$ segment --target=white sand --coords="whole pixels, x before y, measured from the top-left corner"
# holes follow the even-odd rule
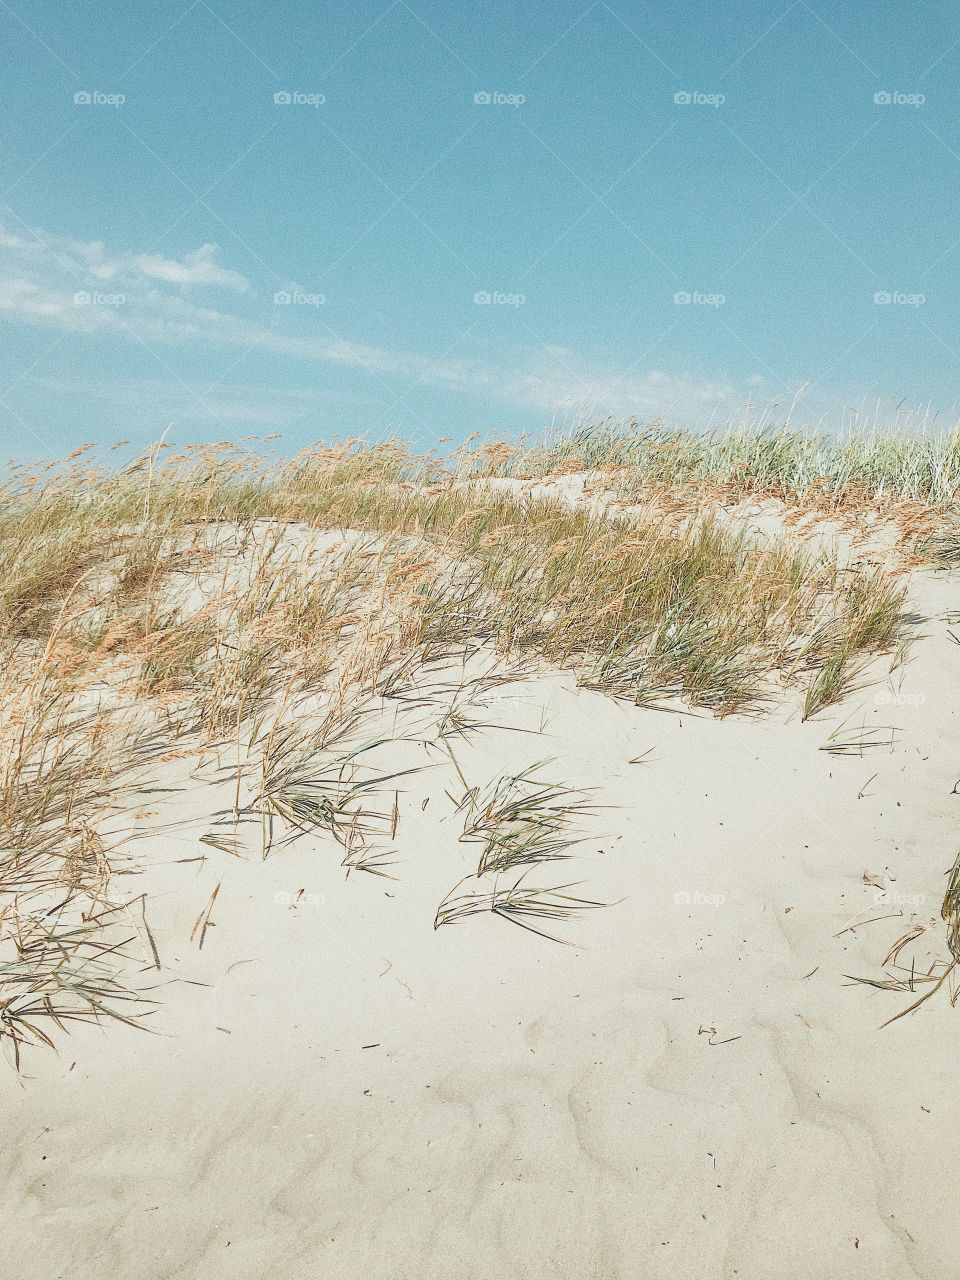
[[[543,869],[543,883],[583,882],[583,895],[621,903],[559,928],[579,946],[558,946],[488,914],[433,931],[437,904],[477,862],[444,789],[459,794],[452,764],[412,740],[378,751],[385,767],[434,766],[402,780],[394,881],[343,872],[335,841],[303,838],[261,860],[256,826],[239,858],[197,842],[232,799],[232,783],[178,761],[165,766],[160,786],[116,822],[149,834],[133,846],[141,869],[115,888],[131,901],[141,894],[163,966],[154,1036],[117,1026],[79,1028],[53,1052],[30,1050],[21,1076],[2,1070],[4,1280],[423,1277],[813,1280],[842,1278],[956,1280],[960,1102],[956,1079],[960,1016],[942,992],[915,1015],[878,1030],[910,997],[845,984],[845,974],[877,975],[890,944],[916,920],[932,927],[913,952],[921,964],[946,956],[939,906],[959,835],[960,653],[947,632],[956,582],[925,573],[912,576],[912,607],[926,619],[912,660],[891,684],[870,687],[806,725],[791,709],[752,721],[629,709],[554,674],[497,689],[476,718],[535,733],[486,728],[455,749],[469,781],[481,784],[550,756],[549,778],[597,790],[602,805],[577,859]],[[894,748],[841,758],[818,750],[843,719],[899,728]],[[188,935],[218,882],[222,885],[201,952]]]

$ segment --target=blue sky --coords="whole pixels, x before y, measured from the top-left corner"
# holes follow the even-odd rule
[[[604,413],[701,425],[750,405],[782,401],[781,417],[804,384],[794,421],[836,425],[851,405],[932,405],[945,423],[959,394],[960,10],[954,2],[745,0],[728,3],[569,0],[535,3],[363,0],[348,6],[283,0],[155,0],[148,6],[88,0],[1,0],[3,137],[0,141],[0,430],[7,455],[60,454],[87,440],[149,442],[168,427],[179,442],[279,432],[292,448],[317,438],[402,434],[421,444],[475,432],[509,436]]]

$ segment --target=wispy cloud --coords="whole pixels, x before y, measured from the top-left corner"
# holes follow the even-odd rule
[[[250,288],[250,281],[238,272],[220,266],[215,259],[219,248],[213,244],[203,244],[180,260],[151,253],[137,253],[127,250],[110,252],[102,241],[83,241],[34,229],[13,230],[0,224],[0,254],[4,267],[12,266],[41,275],[50,283],[75,281],[134,284],[154,280],[187,287],[202,285],[231,288],[243,292]]]
[[[669,411],[701,419],[719,404],[735,400],[738,390],[731,384],[648,368],[619,371],[613,365],[588,361],[567,348],[546,346],[526,353],[521,371],[478,358],[433,357],[355,342],[333,335],[315,316],[297,317],[298,331],[290,333],[291,307],[278,314],[272,303],[261,303],[247,277],[217,262],[217,246],[207,243],[179,258],[129,250],[110,250],[101,241],[86,241],[0,223],[0,314],[12,321],[79,334],[98,335],[155,346],[200,345],[223,349],[259,350],[315,363],[362,369],[383,378],[471,393],[513,407],[550,415],[586,409],[590,413],[653,416]],[[216,299],[224,294],[243,299],[242,314]],[[228,401],[233,420],[245,420],[239,404]]]
[[[184,286],[204,285],[234,288],[242,292],[249,288],[249,281],[238,272],[220,267],[213,259],[218,247],[212,244],[205,244],[179,261],[151,254],[141,255],[133,259],[132,268],[148,278]]]
[[[528,369],[507,381],[501,388],[502,394],[511,401],[533,410],[545,412],[558,408],[584,408],[595,413],[625,416],[652,417],[672,411],[694,415],[699,420],[706,411],[736,398],[737,390],[730,382],[702,381],[690,376],[657,370],[621,373],[614,368],[586,364],[568,349],[551,347],[537,353]]]

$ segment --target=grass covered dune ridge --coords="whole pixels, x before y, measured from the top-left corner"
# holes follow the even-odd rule
[[[895,647],[903,635],[899,616],[903,593],[894,576],[871,564],[846,565],[784,537],[758,541],[705,509],[669,511],[654,492],[642,503],[609,503],[602,511],[564,501],[562,492],[530,494],[483,480],[531,471],[532,456],[501,445],[460,452],[449,462],[412,455],[399,445],[315,447],[280,463],[225,446],[184,451],[153,449],[122,471],[91,470],[76,457],[39,475],[11,474],[0,503],[0,643],[52,643],[62,668],[89,675],[124,651],[140,664],[140,686],[156,692],[195,677],[207,659],[223,656],[217,645],[228,600],[240,625],[240,649],[288,641],[317,677],[317,636],[345,629],[344,614],[376,585],[382,623],[406,649],[485,640],[505,652],[533,652],[556,665],[576,667],[585,682],[640,702],[673,694],[722,714],[757,707],[772,694],[772,680],[805,686],[808,715],[839,696],[861,659]],[[211,530],[258,521],[291,522],[313,531],[348,530],[377,542],[333,556],[330,571],[306,584],[276,550],[260,566],[256,594],[227,589],[218,604],[184,611],[165,598],[164,583],[200,558],[215,559]]]
[[[808,499],[837,504],[910,500],[950,506],[960,498],[960,428],[937,433],[906,430],[890,433],[856,430],[840,435],[806,433],[788,428],[734,427],[692,433],[655,423],[643,426],[633,419],[621,424],[607,420],[580,427],[543,449],[542,464],[548,471],[566,462],[590,468],[623,468],[635,478],[670,485],[706,480],[739,484],[747,491],[793,500]]]
[[[377,750],[394,730],[380,728],[378,707],[438,716],[431,735],[459,776],[465,841],[482,844],[476,878],[455,887],[437,910],[437,925],[490,911],[525,927],[602,905],[575,892],[575,884],[524,883],[525,873],[563,856],[590,804],[538,771],[505,778],[481,795],[459,771],[454,744],[479,726],[470,707],[486,686],[550,668],[573,672],[579,685],[642,706],[691,706],[715,715],[756,714],[780,704],[807,718],[840,700],[880,660],[883,676],[903,660],[910,639],[902,568],[807,543],[787,529],[763,537],[723,515],[722,503],[680,502],[665,480],[623,499],[616,490],[633,465],[620,459],[607,474],[581,441],[579,466],[597,473],[590,502],[566,489],[573,444],[535,453],[504,445],[465,447],[446,459],[416,455],[400,444],[317,446],[280,460],[225,444],[181,450],[158,445],[119,470],[91,466],[85,451],[36,471],[11,470],[0,494],[0,1029],[18,1061],[23,1044],[48,1042],[73,1019],[140,1019],[150,1007],[151,933],[116,894],[117,877],[137,864],[138,824],[149,819],[144,783],[160,765],[194,781],[207,768],[230,772],[204,845],[233,855],[250,823],[262,832],[263,857],[303,832],[323,833],[341,846],[345,869],[383,874],[397,820],[395,786],[414,766],[377,765]],[[425,692],[453,662],[465,670],[480,655],[495,666],[436,695]],[[219,887],[194,929],[202,947]]]

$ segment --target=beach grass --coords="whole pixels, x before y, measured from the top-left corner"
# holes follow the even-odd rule
[[[538,762],[515,775],[498,778],[483,794],[473,790],[461,802],[467,816],[460,842],[480,844],[481,850],[477,876],[568,857],[577,842],[573,834],[578,819],[594,811],[583,791],[547,781],[540,774],[549,762]]]
[[[611,905],[567,892],[580,886],[575,883],[546,887],[524,884],[525,871],[505,881],[496,879],[489,888],[473,878],[461,882],[443,901],[438,909],[434,924],[435,929],[475,916],[491,914],[552,941],[566,943],[566,939],[559,937],[545,927],[545,922],[567,922],[582,913]]]
[[[138,770],[163,750],[220,751],[231,742],[248,762],[268,851],[279,837],[328,836],[340,847],[344,868],[385,872],[404,771],[366,766],[384,740],[357,736],[357,708],[384,697],[412,707],[440,706],[434,738],[457,766],[449,743],[481,728],[469,701],[497,682],[548,669],[570,671],[581,686],[641,706],[691,707],[716,715],[756,715],[785,704],[804,717],[816,716],[866,679],[886,678],[910,639],[900,570],[810,547],[788,528],[761,540],[702,500],[693,514],[671,512],[670,488],[696,480],[784,498],[829,492],[874,508],[892,497],[948,508],[956,496],[957,445],[850,445],[845,452],[793,439],[677,439],[654,428],[633,436],[606,425],[535,453],[506,445],[421,457],[399,444],[316,446],[286,460],[225,445],[175,451],[158,445],[117,470],[93,465],[86,452],[30,472],[13,468],[0,488],[0,952],[0,1005],[20,1047],[47,997],[51,1017],[106,1016],[116,991],[101,973],[89,988],[52,962],[38,963],[35,991],[14,940],[62,898],[75,917],[114,910],[111,840],[103,826]],[[532,867],[567,857],[590,799],[530,767],[469,796],[464,837],[482,844],[477,874],[495,883],[446,900],[437,924],[487,912],[529,926],[600,905],[540,879],[532,889],[523,878]],[[530,493],[524,478],[589,468],[609,471],[610,486],[645,501],[596,510],[556,492]],[[421,693],[432,669],[481,650],[499,663],[499,673],[433,698]],[[83,953],[69,929],[57,941],[64,965]],[[230,830],[217,824],[208,845],[236,849]],[[306,703],[324,708],[321,727],[302,728]],[[929,558],[949,564],[948,543]]]
[[[624,484],[675,487],[705,482],[730,486],[731,491],[839,508],[873,506],[890,501],[910,501],[953,508],[960,497],[960,429],[937,432],[904,428],[892,431],[857,428],[843,433],[810,433],[772,424],[761,418],[744,426],[737,424],[701,432],[685,431],[654,423],[604,421],[581,426],[535,450],[499,463],[500,474],[522,469],[532,474],[552,474],[563,468],[620,472]]]

